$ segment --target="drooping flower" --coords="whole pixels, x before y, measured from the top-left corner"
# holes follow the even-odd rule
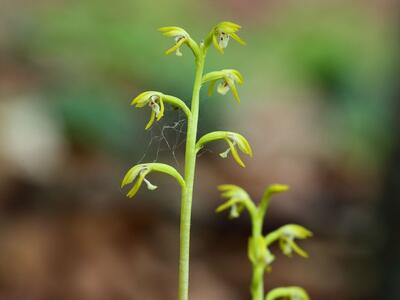
[[[212,33],[212,41],[215,47],[219,52],[223,54],[224,53],[224,49],[228,46],[230,38],[231,37],[238,42],[243,45],[245,45],[245,43],[236,33],[241,27],[240,25],[230,22],[221,22],[214,27]]]
[[[290,286],[292,287],[281,287],[272,289],[267,295],[265,299],[266,300],[275,300],[279,299],[296,300],[309,300],[310,298],[308,294],[303,288],[295,286]]]
[[[149,173],[154,171],[168,174],[175,178],[181,186],[185,185],[184,179],[182,177],[174,168],[168,165],[160,163],[149,163],[143,164],[136,165],[129,170],[124,177],[121,184],[121,188],[135,181],[134,185],[126,195],[131,198],[135,196],[144,181],[149,190],[153,190],[157,189],[157,186],[152,184],[146,177]]]
[[[135,98],[132,100],[131,105],[135,105],[135,107],[139,108],[143,107],[147,105],[151,108],[151,114],[150,119],[147,124],[145,128],[146,130],[150,128],[154,122],[154,119],[158,121],[163,117],[164,113],[164,111],[163,94],[158,92],[152,91],[147,91],[140,94]]]
[[[243,84],[243,77],[239,71],[232,69],[223,69],[225,70],[210,72],[203,76],[203,83],[210,81],[208,91],[208,95],[211,96],[213,92],[216,83],[219,81],[217,88],[217,93],[224,95],[230,90],[231,90],[234,97],[238,103],[240,103],[240,99],[235,83]]]
[[[252,157],[253,153],[250,145],[246,139],[241,135],[237,133],[225,131],[216,131],[207,134],[200,138],[196,145],[196,150],[199,151],[206,143],[220,139],[225,140],[228,145],[228,149],[220,154],[221,158],[226,158],[230,152],[234,159],[241,167],[245,167],[245,165],[241,159],[236,148],[237,146],[243,153]]]
[[[164,102],[179,108],[189,117],[192,113],[190,111],[183,101],[178,98],[158,92],[154,91],[147,91],[140,94],[132,100],[131,105],[133,105],[137,108],[141,108],[147,105],[151,108],[151,114],[150,119],[146,125],[145,129],[149,129],[151,127],[155,120],[159,121],[164,115],[164,109],[165,111]]]
[[[312,236],[312,232],[302,226],[295,224],[289,224],[283,226],[276,230],[272,232],[265,237],[267,245],[270,245],[273,241],[279,240],[279,245],[284,255],[291,257],[294,252],[303,257],[307,258],[308,254],[304,250],[299,247],[295,241],[295,239],[304,239],[308,238]]]
[[[181,46],[188,41],[189,37],[189,34],[183,29],[179,27],[173,26],[169,26],[167,27],[163,27],[159,28],[159,31],[163,33],[163,35],[164,35],[168,37],[173,37],[174,39],[175,44],[170,48],[165,51],[165,54],[169,54],[174,52],[178,56],[182,56],[180,49]]]
[[[125,176],[122,182],[121,187],[121,188],[128,184],[132,182],[137,178],[136,182],[127,194],[127,196],[131,198],[134,197],[137,192],[144,181],[146,184],[149,190],[154,190],[158,187],[150,183],[145,177],[150,171],[150,169],[145,165],[137,165],[130,169]]]
[[[216,212],[218,213],[228,209],[230,209],[230,218],[235,218],[239,217],[242,212],[245,208],[251,213],[255,212],[256,208],[254,204],[251,200],[250,197],[246,191],[240,187],[232,184],[224,184],[218,186],[218,189],[221,193],[221,197],[228,199],[224,203],[217,207]]]

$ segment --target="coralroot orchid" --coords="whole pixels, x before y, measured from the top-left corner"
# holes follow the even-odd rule
[[[134,197],[144,182],[149,190],[154,190],[158,187],[151,183],[147,177],[153,172],[160,172],[170,175],[177,181],[181,188],[180,243],[179,276],[179,300],[188,300],[189,282],[189,257],[191,214],[196,158],[197,153],[208,143],[213,141],[222,140],[228,144],[228,148],[219,155],[225,159],[230,153],[234,159],[241,167],[245,166],[237,150],[251,157],[253,153],[251,146],[245,137],[238,133],[227,131],[217,131],[206,134],[197,141],[197,130],[199,114],[200,91],[203,84],[209,82],[208,91],[210,95],[218,82],[217,93],[224,95],[230,90],[236,100],[240,104],[240,99],[236,86],[243,83],[243,77],[239,71],[232,69],[226,69],[210,72],[204,75],[204,69],[206,54],[212,43],[219,52],[223,53],[231,38],[243,45],[246,43],[236,34],[241,26],[231,22],[221,22],[212,28],[204,40],[198,44],[191,37],[183,28],[174,26],[162,27],[158,30],[164,35],[174,39],[174,45],[164,52],[168,54],[174,53],[178,56],[182,56],[181,47],[187,45],[191,50],[195,58],[195,72],[192,97],[190,108],[179,98],[156,91],[147,91],[143,92],[133,99],[131,104],[137,108],[149,107],[151,111],[150,119],[145,128],[150,129],[155,121],[159,121],[164,116],[166,103],[183,111],[187,118],[187,127],[184,176],[180,174],[178,170],[168,165],[154,162],[134,165],[126,174],[122,181],[121,187],[133,184],[127,194],[128,197]],[[253,300],[263,300],[264,295],[263,284],[263,276],[265,271],[270,271],[275,258],[269,248],[271,243],[278,241],[284,254],[291,256],[293,251],[306,258],[306,253],[295,243],[294,239],[303,239],[311,236],[311,232],[298,225],[286,225],[266,236],[262,234],[263,222],[272,194],[283,192],[289,188],[285,185],[272,185],[265,192],[260,204],[256,206],[246,191],[235,185],[223,185],[219,187],[226,202],[217,208],[218,213],[230,208],[230,218],[237,218],[245,209],[249,212],[253,226],[252,235],[249,239],[248,250],[248,256],[253,266],[253,276],[251,290]],[[296,287],[273,289],[267,296],[265,300],[274,300],[280,297],[295,300],[308,300],[308,296],[303,289]]]
[[[184,177],[182,177],[177,170],[165,164],[155,163],[136,165],[129,170],[122,181],[122,187],[136,181],[126,196],[131,197],[135,196],[143,182],[147,185],[148,189],[153,190],[157,188],[146,177],[150,172],[155,171],[166,173],[174,177],[182,187],[181,210],[179,283],[179,300],[187,300],[189,283],[189,256],[191,211],[195,165],[197,152],[207,142],[214,140],[216,135],[227,142],[230,149],[220,156],[226,156],[230,152],[239,165],[244,166],[243,162],[239,156],[236,147],[246,154],[252,157],[252,151],[248,142],[244,137],[236,133],[226,132],[219,134],[218,132],[204,137],[196,143],[199,111],[200,91],[204,79],[212,80],[211,84],[215,84],[216,80],[222,80],[218,87],[218,93],[225,94],[230,89],[236,99],[240,101],[236,88],[235,83],[243,84],[243,78],[237,70],[226,70],[209,73],[211,78],[207,79],[207,75],[203,78],[205,59],[208,49],[213,40],[217,50],[222,51],[227,46],[230,36],[242,44],[245,44],[236,34],[240,26],[230,22],[222,22],[212,28],[205,41],[197,44],[183,28],[175,26],[162,27],[158,29],[163,35],[174,39],[174,45],[166,50],[166,54],[174,53],[178,56],[182,56],[181,47],[186,44],[191,50],[195,58],[196,67],[191,105],[190,110],[183,101],[176,97],[164,94],[157,91],[147,91],[140,94],[132,100],[131,104],[138,108],[149,106],[151,110],[150,119],[145,128],[150,129],[154,122],[159,120],[164,116],[165,104],[169,104],[180,109],[187,115],[187,128]],[[220,42],[215,42],[218,37]],[[212,77],[213,73],[218,77]],[[238,213],[233,211],[233,215]]]

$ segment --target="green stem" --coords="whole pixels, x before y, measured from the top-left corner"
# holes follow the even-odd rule
[[[261,264],[258,264],[253,266],[252,282],[251,287],[252,300],[263,300],[264,294],[264,284],[263,280],[265,268],[265,266]]]
[[[197,130],[199,110],[199,97],[201,86],[204,66],[205,52],[201,47],[199,53],[196,59],[196,69],[193,90],[191,108],[191,117],[188,118],[187,136],[185,156],[185,172],[184,177],[186,184],[182,191],[181,208],[180,241],[179,279],[179,300],[188,300],[189,274],[189,261],[190,239],[191,211],[193,191],[194,178],[196,159],[196,151],[195,147],[197,134]]]
[[[263,213],[259,210],[257,210],[257,215],[252,217],[252,224],[253,222],[252,231],[252,241],[256,244],[254,244],[253,248],[255,252],[254,254],[257,259],[253,262],[252,269],[252,277],[251,290],[252,300],[263,300],[264,294],[264,274],[266,266],[264,261],[258,258],[262,257],[262,253],[258,252],[264,250],[259,248],[258,242],[262,237],[263,218],[258,215]]]

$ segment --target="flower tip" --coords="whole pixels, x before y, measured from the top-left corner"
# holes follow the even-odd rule
[[[234,189],[238,189],[239,187],[235,185],[229,184],[222,184],[217,186],[218,190],[224,192],[222,191],[226,191]]]
[[[305,228],[304,229],[304,238],[308,238],[313,236],[313,232],[312,232],[309,230]]]
[[[216,214],[217,213],[220,213],[226,209],[224,206],[224,204],[223,204],[219,206],[215,209]]]
[[[288,185],[280,184],[273,184],[271,185],[270,185],[268,189],[269,189],[270,193],[277,193],[284,192],[289,190],[289,186]]]
[[[128,175],[125,175],[121,183],[120,187],[121,189],[128,184],[128,180],[127,179]]]
[[[132,106],[136,105],[140,98],[141,94],[139,95],[131,100],[130,106],[131,105]]]
[[[226,157],[227,159],[227,154],[228,154],[226,151],[219,154],[220,157],[225,159]]]

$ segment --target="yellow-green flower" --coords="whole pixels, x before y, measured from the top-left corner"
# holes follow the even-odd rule
[[[217,93],[224,95],[230,90],[231,90],[234,97],[240,104],[240,99],[235,83],[243,84],[243,77],[239,71],[232,69],[223,69],[225,70],[210,72],[203,76],[203,83],[210,82],[208,90],[208,95],[211,96],[213,92],[216,83],[219,81],[217,88]]]
[[[231,37],[238,42],[243,45],[245,45],[245,43],[236,33],[241,27],[241,26],[231,22],[221,22],[213,28],[212,35],[212,41],[215,47],[219,52],[223,54],[225,49],[228,45],[230,38]]]
[[[237,133],[225,131],[216,131],[207,134],[200,138],[196,145],[196,151],[199,151],[206,143],[221,139],[226,141],[228,145],[228,149],[220,154],[221,158],[226,158],[230,152],[234,159],[241,167],[245,167],[245,165],[241,159],[236,148],[237,146],[243,153],[252,157],[253,153],[250,145],[246,139],[241,135]]]
[[[150,119],[145,128],[145,129],[149,129],[151,127],[155,120],[159,121],[163,117],[165,108],[164,106],[164,102],[168,103],[173,106],[180,108],[188,117],[192,114],[189,109],[182,100],[173,96],[163,94],[159,92],[153,91],[147,91],[140,94],[132,100],[131,105],[133,105],[137,108],[141,108],[147,105],[151,108],[151,115]]]
[[[146,130],[150,128],[155,120],[159,121],[163,116],[164,115],[164,111],[163,94],[158,92],[152,91],[147,91],[140,94],[135,98],[132,100],[131,105],[135,105],[135,107],[139,108],[143,107],[147,105],[151,108],[151,115],[150,119],[145,128]]]
[[[159,28],[159,31],[163,33],[163,35],[167,36],[168,37],[173,37],[174,39],[175,44],[170,48],[165,51],[165,54],[169,54],[173,52],[178,56],[182,56],[180,49],[181,46],[188,41],[189,37],[189,34],[183,29],[179,27],[173,26],[169,26],[167,27],[163,27]]]
[[[292,300],[309,300],[310,298],[306,291],[303,288],[295,286],[291,286],[293,287],[281,287],[273,289],[269,292],[265,299],[266,300],[275,300],[279,299]]]
[[[283,226],[267,235],[265,238],[267,245],[269,245],[275,241],[279,239],[279,245],[283,253],[287,256],[291,257],[293,252],[294,252],[303,257],[307,258],[308,254],[304,250],[299,247],[295,241],[295,239],[304,239],[308,238],[312,236],[312,232],[302,226],[295,224],[289,224]]]
[[[168,174],[175,178],[182,187],[185,186],[185,182],[181,175],[172,167],[168,165],[160,163],[149,163],[143,164],[136,165],[129,170],[124,177],[121,184],[121,188],[131,183],[136,180],[133,186],[127,194],[127,196],[131,198],[135,196],[144,181],[149,190],[153,190],[157,189],[157,186],[153,185],[150,181],[145,178],[148,174],[154,171],[163,173]]]
[[[143,180],[146,184],[148,189],[150,190],[154,190],[158,187],[150,183],[145,177],[150,171],[150,169],[145,165],[137,165],[130,169],[125,176],[122,182],[121,187],[122,187],[132,182],[137,178],[136,182],[127,194],[127,196],[131,198],[134,197],[143,182]]]
[[[247,192],[240,187],[232,184],[226,184],[218,186],[219,191],[221,191],[221,197],[227,199],[226,202],[217,207],[216,212],[221,212],[227,209],[230,209],[230,218],[235,218],[239,217],[244,208],[248,209],[250,213],[254,212],[256,208],[250,199],[250,197]]]

